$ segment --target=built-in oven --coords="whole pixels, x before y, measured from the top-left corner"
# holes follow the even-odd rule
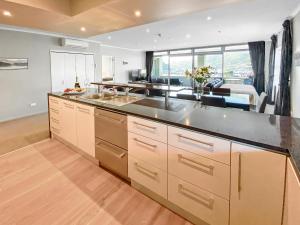
[[[128,179],[128,148],[127,119],[127,115],[117,112],[106,110],[96,109],[95,114],[95,139],[96,147],[95,151],[96,153],[96,157],[99,161],[101,166],[106,168],[126,179]]]

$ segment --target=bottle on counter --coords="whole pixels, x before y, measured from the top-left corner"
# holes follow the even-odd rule
[[[76,81],[74,86],[75,90],[76,88],[80,88],[80,83],[78,81],[78,76],[76,76]]]

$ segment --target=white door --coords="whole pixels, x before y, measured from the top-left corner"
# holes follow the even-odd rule
[[[85,60],[86,58],[86,82],[88,85],[92,82],[95,82],[95,68],[94,55],[86,55]]]
[[[231,172],[231,181],[230,214],[230,225],[281,225],[282,218],[283,204],[284,188],[285,176],[286,156],[249,146],[232,143]]]
[[[64,54],[65,63],[64,78],[64,84],[65,88],[74,88],[75,83],[76,79],[76,56],[75,54],[63,53],[61,54]]]
[[[65,62],[64,58],[64,54],[60,53],[52,52],[50,53],[51,59],[51,74],[52,88],[52,92],[62,92],[64,89],[64,66],[65,68],[64,62]]]
[[[81,54],[76,54],[76,76],[78,77],[78,81],[81,87],[85,87],[86,79],[86,70],[85,59],[85,55]]]

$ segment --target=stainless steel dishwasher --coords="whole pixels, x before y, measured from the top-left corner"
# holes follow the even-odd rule
[[[128,148],[127,119],[127,115],[121,113],[105,110],[100,109],[96,109],[95,116],[95,129],[96,147],[95,152],[96,158],[100,161],[100,165],[128,180]]]

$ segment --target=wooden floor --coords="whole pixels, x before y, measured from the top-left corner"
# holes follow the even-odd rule
[[[4,154],[40,141],[49,138],[49,132],[48,113],[40,114],[23,118],[5,122],[0,122],[0,155]]]
[[[168,224],[172,225],[183,224],[191,224],[180,217],[134,189],[127,184],[117,178],[89,161],[56,140],[50,140],[46,140],[4,155],[0,157],[0,224],[7,225],[17,224],[24,225],[76,225],[93,225],[116,224],[141,225]]]

